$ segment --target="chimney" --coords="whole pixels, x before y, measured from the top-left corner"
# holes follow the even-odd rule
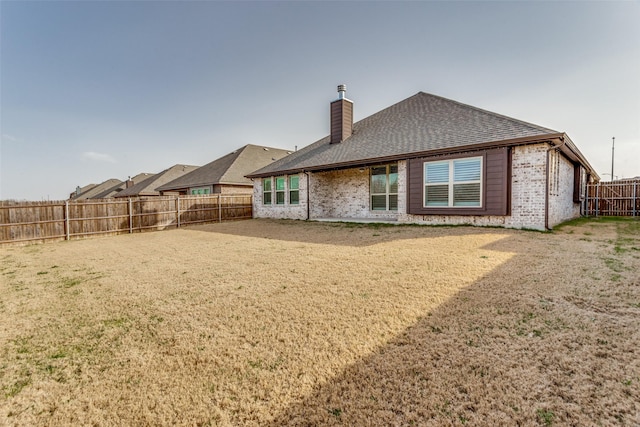
[[[129,188],[133,186],[134,184],[134,182],[132,181],[130,176],[129,176],[125,183],[125,188]]]
[[[340,143],[352,135],[353,119],[353,102],[349,100],[345,97],[346,91],[346,85],[342,84],[338,86],[338,99],[330,103],[330,117],[331,135],[330,142],[331,144]]]

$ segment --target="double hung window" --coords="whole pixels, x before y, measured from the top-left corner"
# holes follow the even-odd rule
[[[263,204],[266,205],[271,205],[272,203],[272,179],[270,178],[264,178],[263,181]]]
[[[424,163],[424,207],[480,207],[482,203],[482,157],[474,157],[458,159],[428,162]]]
[[[263,178],[262,183],[263,189],[263,205],[285,205],[286,201],[285,200],[288,192],[289,204],[294,205],[299,204],[299,175],[292,175],[287,177],[283,176]]]
[[[299,204],[299,175],[290,175],[289,178],[289,203],[295,205]]]
[[[391,165],[387,165],[371,167],[370,200],[370,204],[371,210],[396,211],[398,208],[398,167],[396,163]]]
[[[276,203],[278,205],[284,205],[285,203],[285,176],[275,177],[275,180]]]

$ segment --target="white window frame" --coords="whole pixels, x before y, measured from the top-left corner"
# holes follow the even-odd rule
[[[299,205],[299,193],[300,195],[299,188],[300,179],[299,175],[288,175],[286,180],[287,190],[289,197],[288,201],[290,205]],[[292,178],[297,178],[298,182],[298,184],[295,189],[292,187],[291,182]],[[292,202],[291,196],[294,192],[298,194],[298,201],[296,202]]]
[[[273,180],[272,176],[267,178],[263,178],[262,185],[263,200],[262,201],[264,206],[269,206],[273,205],[273,190],[274,186],[273,184]],[[265,190],[265,185],[268,181],[270,185],[270,190]],[[265,194],[269,194],[270,201],[267,204]]]
[[[477,209],[483,207],[484,165],[483,156],[472,156],[470,157],[463,157],[444,160],[436,160],[423,163],[423,190],[422,195],[424,208],[433,209]],[[460,184],[479,184],[479,204],[472,206],[454,206],[454,185]],[[461,181],[454,181],[454,162],[462,160],[472,160],[477,158],[480,162],[480,176],[479,180]],[[427,201],[425,196],[427,187],[432,186],[441,186],[448,185],[448,198],[446,206],[427,205]],[[448,182],[427,183],[427,165],[444,164],[449,164],[448,171]]]
[[[282,175],[274,177],[274,184],[273,188],[275,196],[274,204],[278,206],[284,206],[286,203],[287,184],[287,180],[286,176]],[[279,179],[281,179],[283,185],[281,190],[277,189]],[[280,204],[278,201],[278,197],[280,194],[282,197],[282,201]]]
[[[397,180],[399,175],[398,168],[398,163],[393,163],[391,164],[375,166],[370,167],[369,180],[370,187],[369,202],[369,208],[371,212],[398,212],[398,192],[390,192],[390,170],[392,166],[396,166],[396,178]],[[386,167],[385,180],[385,192],[375,193],[373,191],[373,169]],[[373,196],[385,196],[385,209],[373,209]],[[390,209],[390,196],[396,196],[396,205],[395,209]]]
[[[210,195],[211,193],[211,187],[209,186],[206,186],[202,187],[198,187],[190,188],[189,190],[189,194],[192,195]]]

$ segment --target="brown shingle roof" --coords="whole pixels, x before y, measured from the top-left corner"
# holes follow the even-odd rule
[[[559,132],[423,92],[419,93],[355,123],[353,127],[353,135],[339,144],[330,144],[328,136],[284,158],[250,174],[249,177],[257,177],[308,170],[319,170],[350,165],[372,163],[377,160],[407,158],[426,154],[430,152],[453,151],[463,147],[517,140],[535,139],[547,136],[560,136]]]
[[[72,200],[82,200],[92,198],[99,194],[123,183],[123,181],[113,178],[115,179],[110,179],[103,182],[97,185],[94,185],[87,190],[79,194],[72,198]]]
[[[157,174],[151,176],[138,183],[115,194],[114,197],[150,196],[156,196],[160,195],[159,191],[154,190],[158,187],[174,180],[198,168],[198,166],[186,165],[177,164]]]
[[[113,197],[121,191],[123,191],[126,187],[126,181],[120,181],[119,183],[101,192],[90,197],[92,199],[98,199],[109,198]],[[144,180],[153,175],[149,173],[141,173],[130,179],[135,184],[139,183],[140,181]]]
[[[291,153],[290,151],[274,148],[248,144],[187,174],[168,183],[157,187],[156,190],[161,191],[166,191],[183,189],[208,185],[222,184],[243,185],[252,186],[251,181],[245,177],[249,173],[284,157]]]

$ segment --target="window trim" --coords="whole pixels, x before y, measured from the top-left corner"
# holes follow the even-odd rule
[[[272,206],[273,204],[273,181],[272,177],[266,177],[268,178],[263,178],[262,183],[262,193],[263,195],[262,200],[262,204],[266,206]],[[268,181],[269,183],[270,188],[269,190],[265,190],[266,185],[265,185]],[[264,196],[268,193],[269,195],[269,201],[267,204],[266,200],[266,197]]]
[[[389,177],[391,172],[390,171],[392,166],[396,166],[396,183],[399,176],[399,170],[398,163],[390,163],[388,164],[382,164],[369,167],[369,208],[370,212],[374,213],[389,212],[394,213],[398,212],[398,197],[399,193],[397,188],[395,193],[390,193],[390,181]],[[385,167],[386,171],[385,176],[385,193],[373,193],[373,169]],[[373,209],[373,196],[385,196],[385,209]],[[396,209],[390,209],[390,196],[396,196]]]
[[[422,162],[423,175],[422,192],[422,207],[425,209],[435,209],[452,210],[456,209],[469,210],[485,209],[484,196],[485,174],[485,160],[483,155],[468,156],[431,160]],[[449,165],[448,170],[448,180],[446,184],[448,188],[447,199],[447,205],[443,206],[427,205],[426,194],[426,190],[428,186],[441,185],[445,183],[429,184],[426,182],[427,172],[427,165],[437,163],[446,163]],[[454,198],[453,196],[455,184],[479,184],[479,204],[471,206],[458,206],[454,205]],[[472,160],[477,158],[480,162],[479,180],[455,182],[454,177],[455,172],[454,163],[461,160]]]
[[[300,195],[299,188],[300,178],[298,174],[294,174],[292,175],[288,175],[287,184],[287,189],[289,197],[288,201],[289,205],[293,205],[296,206],[300,204],[299,193]],[[291,197],[292,193],[297,193],[298,195],[298,201],[296,202],[292,202],[292,198]],[[297,178],[298,182],[295,188],[293,188],[291,180],[293,179],[291,178]]]
[[[275,205],[280,206],[286,205],[287,180],[285,175],[281,175],[274,177],[275,184],[273,188],[275,195]],[[280,191],[278,188],[278,181],[280,178],[282,181],[282,188]],[[282,197],[282,202],[279,202],[279,195],[283,196]]]
[[[199,187],[193,187],[189,188],[189,195],[191,196],[210,195],[212,194],[211,187],[212,186],[201,186]],[[194,191],[199,191],[200,190],[203,192],[199,193],[194,193]]]
[[[299,206],[300,202],[299,198],[300,192],[300,178],[299,174],[284,174],[286,175],[281,175],[262,178],[262,192],[263,196],[262,201],[263,206],[281,207],[290,206]],[[298,193],[298,202],[291,203],[291,197],[292,193]],[[294,177],[298,179],[298,183],[296,188],[292,188],[291,181]],[[278,180],[283,179],[281,189],[278,189]],[[267,181],[269,184],[270,190],[265,190]],[[269,196],[270,202],[265,202],[267,193]],[[278,196],[281,196],[281,202],[278,202]]]

